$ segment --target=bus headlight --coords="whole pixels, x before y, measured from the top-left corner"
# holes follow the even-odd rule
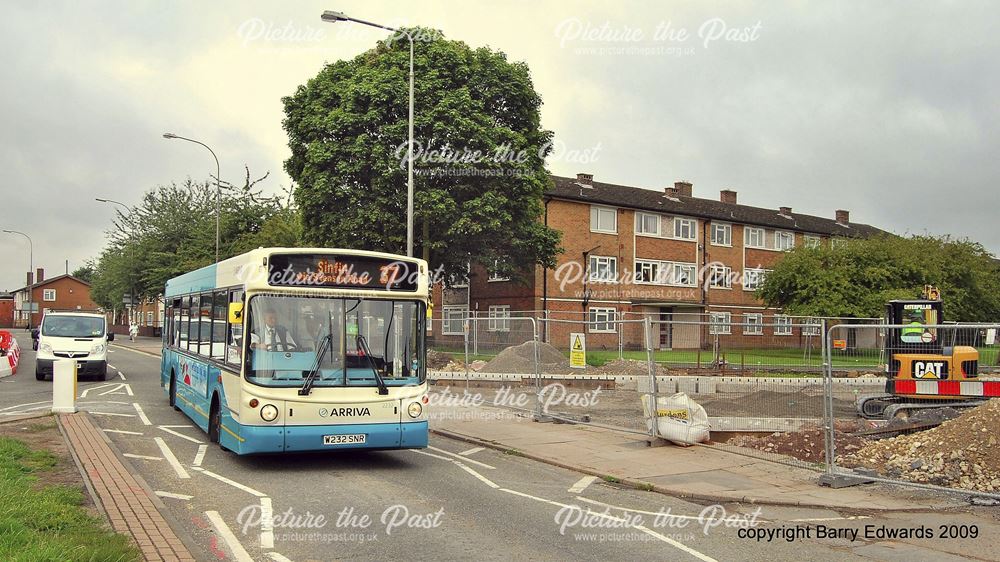
[[[267,404],[260,409],[260,415],[263,420],[269,422],[274,421],[278,416],[278,411],[277,407],[271,404]]]
[[[418,402],[413,402],[408,406],[407,411],[411,418],[416,418],[420,416],[422,412],[422,405]]]

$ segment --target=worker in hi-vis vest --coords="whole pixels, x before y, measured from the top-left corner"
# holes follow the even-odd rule
[[[914,310],[910,312],[910,321],[907,326],[902,329],[901,336],[901,340],[906,343],[921,343],[924,331],[923,318],[922,312],[918,310]]]

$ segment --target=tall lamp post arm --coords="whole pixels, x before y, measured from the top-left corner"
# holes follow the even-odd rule
[[[28,305],[27,326],[29,330],[32,328],[33,306],[33,292],[34,286],[37,282],[37,279],[32,278],[32,281],[27,288],[27,299]],[[27,239],[29,246],[29,274],[34,274],[33,259],[33,241],[26,233],[14,230],[3,230],[3,232],[22,236]]]
[[[206,148],[212,155],[215,161],[217,167],[216,182],[216,211],[215,262],[219,262],[220,230],[221,204],[221,169],[219,161],[216,154],[213,149],[203,142],[171,133],[166,133],[162,136],[168,139],[179,139],[198,144]]]

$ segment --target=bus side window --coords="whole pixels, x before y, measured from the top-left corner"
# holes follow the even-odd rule
[[[199,314],[201,309],[200,306],[201,295],[192,295],[190,303],[190,320],[188,336],[188,350],[197,354],[200,341],[200,336],[199,338],[201,320]]]
[[[178,333],[177,345],[179,348],[186,349],[190,338],[190,304],[191,296],[186,296],[182,298],[181,303]]]
[[[236,323],[227,323],[228,329],[228,333],[226,339],[226,363],[239,367],[242,361],[243,343],[243,321]],[[243,290],[232,290],[229,294],[229,303],[242,303],[244,294]],[[227,310],[227,317],[229,316]]]
[[[225,350],[226,340],[228,308],[228,295],[226,291],[219,291],[213,294],[214,304],[212,314],[211,348],[210,353],[212,359],[223,360],[225,357],[224,348]]]

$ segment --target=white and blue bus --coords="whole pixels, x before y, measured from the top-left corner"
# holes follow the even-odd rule
[[[210,440],[238,454],[368,448],[375,449],[425,448],[428,444],[427,397],[425,350],[429,276],[426,261],[387,254],[352,250],[260,248],[169,280],[165,290],[166,309],[160,381],[173,407],[183,412],[208,434]]]

